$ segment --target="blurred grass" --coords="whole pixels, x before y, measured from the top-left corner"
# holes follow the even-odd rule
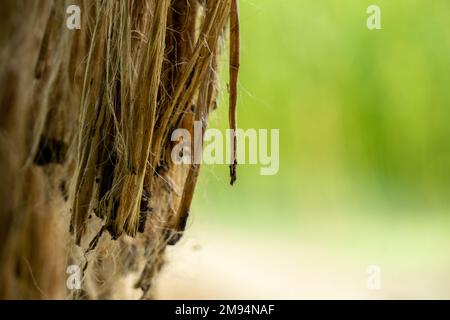
[[[406,235],[414,237],[420,243],[421,235],[411,231],[427,222],[427,235],[436,233],[441,245],[449,245],[450,173],[450,34],[450,3],[446,0],[376,0],[382,11],[382,31],[369,31],[366,26],[366,9],[374,1],[332,0],[300,0],[284,1],[262,0],[241,0],[242,52],[239,113],[239,128],[280,128],[280,170],[277,176],[259,176],[259,166],[243,165],[239,167],[237,187],[228,187],[228,166],[203,166],[197,194],[194,201],[194,218],[226,223],[250,232],[260,226],[282,234],[289,230],[315,233],[324,225],[335,226],[326,232],[330,238],[333,232],[356,232],[364,243],[376,242],[369,232],[371,223],[398,240],[395,233],[399,226],[406,223]],[[210,127],[227,128],[227,94],[223,89],[223,98]],[[225,90],[226,76],[222,82]]]

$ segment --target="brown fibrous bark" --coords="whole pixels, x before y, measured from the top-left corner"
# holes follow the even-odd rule
[[[180,0],[116,1],[94,0],[58,1],[4,0],[0,6],[0,69],[0,177],[0,298],[127,298],[132,297],[151,298],[152,281],[164,263],[165,246],[177,243],[184,231],[201,165],[174,165],[170,158],[172,130],[182,127],[192,131],[193,120],[201,121],[206,129],[209,113],[215,109],[218,92],[218,67],[227,27],[230,20],[230,127],[236,129],[237,82],[239,63],[239,32],[237,0]],[[71,291],[66,286],[66,269],[67,265],[79,265],[83,272],[82,289]],[[70,30],[66,27],[67,9],[71,4],[81,7],[81,30]],[[235,179],[235,161],[232,165],[232,184]]]

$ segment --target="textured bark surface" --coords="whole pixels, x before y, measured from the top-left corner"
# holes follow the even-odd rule
[[[223,39],[231,14],[234,25],[231,29],[231,91],[233,103],[230,121],[235,128],[235,102],[238,64],[238,48],[237,3],[233,0],[197,0],[100,1],[3,0],[0,5],[0,179],[0,298],[25,298],[42,299],[61,298],[102,299],[117,298],[151,298],[152,281],[164,262],[164,250],[168,244],[175,244],[183,233],[199,170],[199,165],[173,165],[170,155],[173,144],[169,136],[175,128],[193,129],[193,120],[200,120],[206,128],[209,113],[215,108],[218,88],[217,70]],[[82,290],[71,291],[66,288],[66,269],[68,265],[79,265],[83,270]],[[70,30],[66,27],[67,9],[71,4],[81,7],[81,30]]]

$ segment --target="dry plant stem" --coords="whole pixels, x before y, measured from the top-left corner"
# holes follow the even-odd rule
[[[211,33],[218,29],[220,25],[219,21],[220,17],[218,15],[222,13],[226,10],[228,0],[210,0],[205,3],[205,9],[206,14],[198,40],[192,56],[183,69],[175,88],[171,103],[161,116],[160,125],[161,130],[159,135],[155,138],[154,148],[157,154],[161,151],[163,142],[168,139],[169,130],[177,123],[178,117],[173,117],[174,113],[180,115],[186,112],[192,101],[194,95],[197,91],[199,86],[201,77],[204,75],[208,66],[207,59],[213,55],[207,44],[207,40]],[[152,167],[157,167],[159,163],[160,159],[155,159]]]
[[[138,121],[136,128],[138,133],[134,141],[138,143],[135,149],[140,152],[136,155],[136,162],[132,167],[136,172],[131,172],[131,175],[126,176],[126,180],[120,201],[116,224],[119,228],[118,235],[122,232],[122,226],[129,235],[134,236],[138,230],[139,222],[140,210],[139,210],[142,197],[144,180],[149,160],[150,151],[157,106],[157,98],[164,52],[165,35],[167,14],[170,2],[169,0],[157,1],[156,11],[151,32],[151,36],[145,53],[144,66],[141,75],[143,80],[150,75],[148,90],[138,90],[136,102],[137,112],[135,117]]]
[[[229,116],[230,128],[233,132],[232,141],[232,155],[230,168],[231,184],[232,186],[235,182],[237,177],[236,175],[237,163],[236,157],[237,147],[237,92],[238,79],[240,64],[240,34],[239,15],[238,0],[231,0],[230,23],[230,64],[229,68],[230,80]]]
[[[189,214],[197,181],[200,171],[200,164],[193,162],[190,168],[186,180],[183,193],[174,223],[173,228],[168,241],[170,245],[176,244],[184,231]],[[210,52],[206,59],[207,59],[204,70],[206,74],[202,76],[203,80],[201,83],[196,106],[194,120],[202,123],[203,134],[207,126],[207,120],[209,113],[214,107],[212,103],[213,89],[209,86],[215,78],[215,71],[214,67],[216,63],[215,57],[217,56],[217,52]],[[221,14],[215,26],[214,33],[210,37],[206,38],[206,48],[217,48],[220,35],[226,24],[229,13],[229,2],[225,2],[225,9],[221,9]],[[194,137],[194,139],[201,139],[201,141],[191,141],[192,145],[192,150],[201,153],[203,150],[195,150],[194,145],[198,145],[203,141],[203,137]],[[193,155],[193,160],[200,158],[201,154]]]

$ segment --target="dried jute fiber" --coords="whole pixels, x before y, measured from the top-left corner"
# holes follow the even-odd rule
[[[231,129],[236,129],[237,86],[239,67],[239,20],[237,0],[38,0],[2,0],[0,6],[0,178],[0,298],[32,299],[75,298],[80,299],[151,298],[152,282],[163,264],[166,245],[176,245],[185,228],[200,168],[199,164],[175,165],[171,159],[171,133],[178,128],[192,129],[194,121],[201,121],[206,128],[210,113],[216,108],[219,89],[219,61],[227,40],[229,44],[230,99],[229,120]],[[67,266],[80,267],[81,287],[74,290],[67,283]],[[80,8],[80,29],[72,30],[66,26],[69,6]],[[234,153],[230,168],[232,185],[236,179],[236,162]],[[236,150],[236,139],[231,150]]]

